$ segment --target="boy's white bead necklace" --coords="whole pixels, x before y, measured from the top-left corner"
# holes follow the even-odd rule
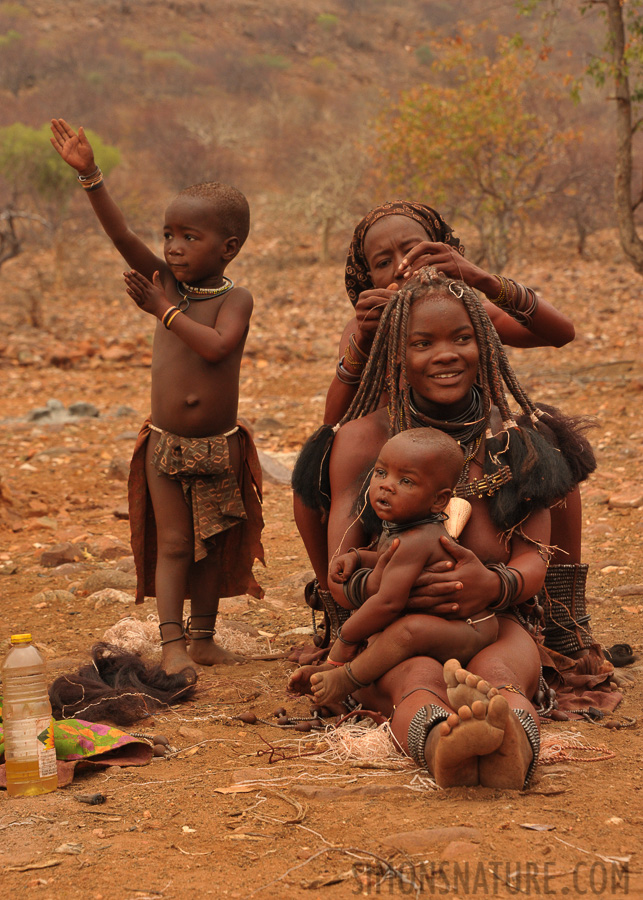
[[[234,282],[226,276],[223,276],[224,281],[222,285],[217,288],[201,288],[193,286],[183,282],[177,285],[177,289],[182,298],[177,307],[181,312],[185,312],[189,308],[191,300],[198,301],[212,299],[226,293],[234,287]],[[198,295],[191,297],[186,296],[188,291]]]

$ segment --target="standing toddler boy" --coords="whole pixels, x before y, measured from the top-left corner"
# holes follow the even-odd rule
[[[252,295],[223,274],[230,261],[236,257],[249,232],[249,211],[246,199],[237,189],[218,183],[197,184],[184,190],[168,205],[164,227],[164,260],[157,256],[130,228],[106,188],[104,179],[82,127],[77,133],[62,119],[53,119],[51,144],[65,161],[75,169],[103,229],[133,271],[124,274],[127,291],[141,309],[157,317],[152,360],[151,418],[144,424],[135,448],[129,480],[130,525],[137,576],[137,603],[146,595],[157,597],[164,670],[171,674],[195,664],[212,665],[242,661],[213,641],[220,597],[247,593],[262,596],[251,569],[256,558],[263,562],[260,464],[249,432],[237,422],[240,366],[253,306]],[[184,598],[191,597],[191,615],[187,623],[188,647],[183,622]]]

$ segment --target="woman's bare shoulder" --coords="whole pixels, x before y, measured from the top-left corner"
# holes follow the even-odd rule
[[[347,423],[340,428],[334,439],[330,463],[331,467],[331,475],[339,466],[349,480],[372,464],[378,455],[379,451],[388,438],[388,419],[386,410],[382,409],[359,419]]]

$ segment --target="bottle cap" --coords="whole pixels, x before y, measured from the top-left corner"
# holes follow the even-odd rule
[[[23,634],[16,634],[11,636],[11,644],[13,645],[25,643],[28,643],[32,641],[32,635],[28,633]]]

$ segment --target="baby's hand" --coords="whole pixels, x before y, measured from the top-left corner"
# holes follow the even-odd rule
[[[137,305],[144,311],[161,318],[171,306],[163,289],[158,270],[153,274],[153,284],[139,272],[133,271],[123,273],[127,292]]]
[[[64,119],[51,119],[51,128],[53,136],[50,140],[54,148],[67,163],[81,174],[87,175],[92,173],[96,168],[93,151],[81,125],[77,135]]]
[[[346,583],[357,568],[358,557],[355,552],[350,552],[337,557],[330,563],[329,570],[329,579],[336,584],[342,584]]]

